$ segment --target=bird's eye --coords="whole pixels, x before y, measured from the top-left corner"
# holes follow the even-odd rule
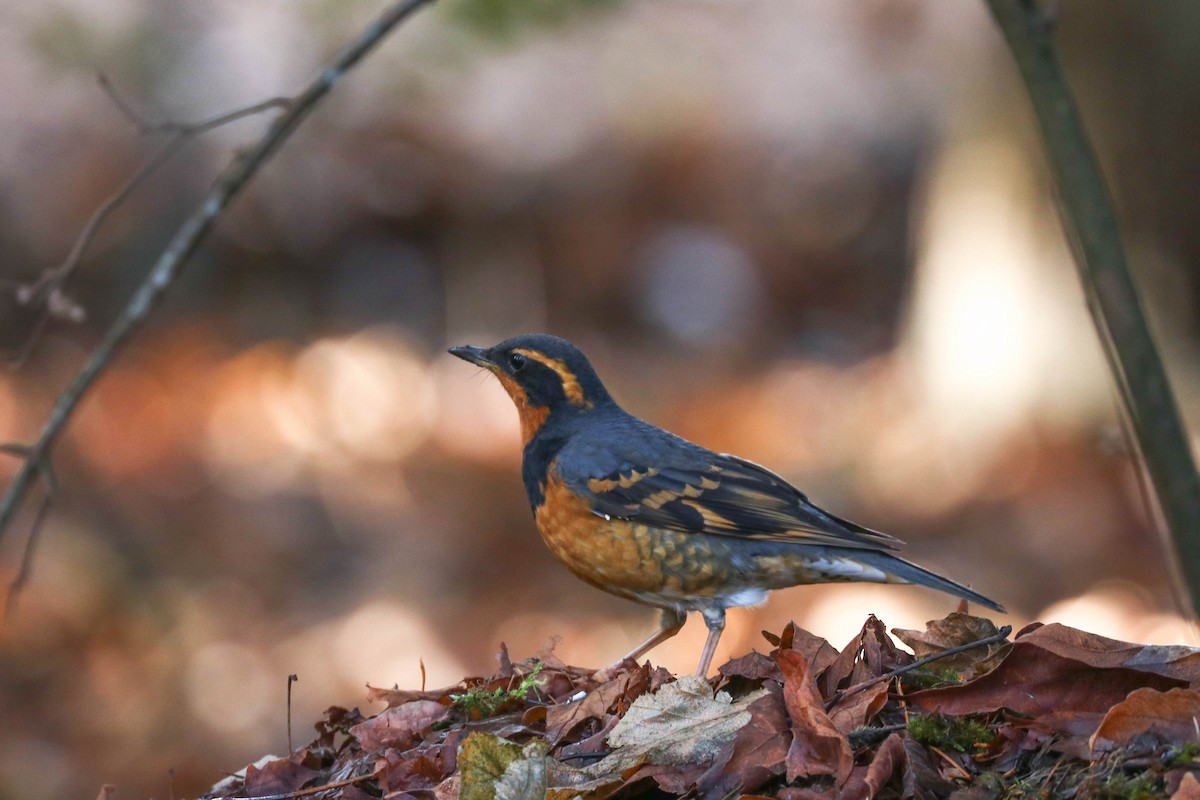
[[[524,368],[527,362],[527,358],[523,354],[517,353],[510,353],[507,360],[510,367],[514,372],[518,372]]]

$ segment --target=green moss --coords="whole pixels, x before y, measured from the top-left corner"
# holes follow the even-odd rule
[[[929,667],[909,671],[903,678],[905,685],[916,690],[947,687],[961,684],[963,680],[962,676],[954,669],[937,669]]]
[[[1147,772],[1136,776],[1129,776],[1121,772],[1116,772],[1102,783],[1096,796],[1098,800],[1155,800],[1164,796],[1160,782]]]
[[[1193,767],[1200,759],[1200,742],[1190,741],[1183,745],[1179,752],[1174,755],[1170,762],[1171,766],[1178,767]]]
[[[987,726],[985,720],[974,716],[950,717],[935,714],[911,716],[907,728],[909,735],[922,744],[966,753],[974,750],[978,746],[989,742],[995,737]]]
[[[533,669],[514,687],[489,690],[482,687],[475,687],[463,693],[450,695],[454,707],[461,710],[469,719],[476,720],[486,719],[496,715],[510,705],[523,702],[529,691],[537,688],[537,677],[544,667],[543,662],[537,662]]]

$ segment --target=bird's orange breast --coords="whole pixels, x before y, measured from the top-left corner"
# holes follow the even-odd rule
[[[587,502],[551,473],[544,490],[544,502],[534,510],[537,526],[550,551],[579,577],[597,587],[614,594],[654,605],[673,605],[681,601],[718,594],[728,586],[727,554],[724,547],[710,538],[615,518],[607,519],[592,512]]]

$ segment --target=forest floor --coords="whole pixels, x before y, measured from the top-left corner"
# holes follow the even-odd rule
[[[1031,624],[1012,636],[985,619],[960,612],[928,624],[926,630],[891,630],[873,616],[840,652],[825,640],[789,624],[778,636],[764,631],[766,649],[728,661],[708,680],[629,663],[610,676],[560,663],[551,652],[513,663],[503,650],[497,674],[436,690],[371,689],[367,700],[387,702],[387,709],[369,718],[356,709],[331,708],[316,726],[318,738],[285,757],[267,757],[214,787],[209,798],[463,798],[467,800],[765,796],[791,800],[1063,798],[1200,800],[1200,649],[1119,642],[1058,624]]]

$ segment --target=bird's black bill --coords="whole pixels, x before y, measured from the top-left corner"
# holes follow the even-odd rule
[[[450,353],[462,359],[478,366],[487,367],[492,365],[492,362],[486,357],[484,348],[472,346],[463,345],[449,348]]]

